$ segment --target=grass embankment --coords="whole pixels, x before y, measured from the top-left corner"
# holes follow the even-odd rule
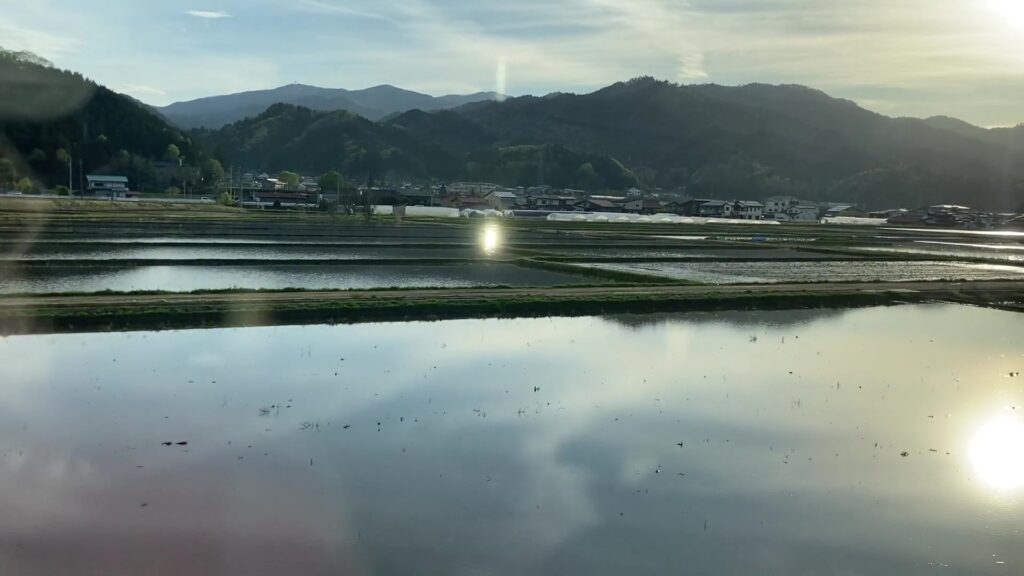
[[[984,283],[939,283],[896,286],[890,283],[875,285],[736,286],[728,287],[680,286],[622,288],[494,289],[483,290],[463,289],[391,291],[366,291],[350,294],[311,293],[307,295],[242,292],[230,295],[198,297],[103,298],[87,297],[29,298],[16,305],[0,298],[0,331],[7,334],[226,326],[247,326],[310,323],[345,323],[392,320],[426,320],[452,318],[561,316],[706,310],[828,308],[884,305],[921,302],[945,301],[992,306],[1024,311],[1024,284],[1007,282]]]
[[[693,284],[688,282],[660,276],[645,274],[603,269],[594,267],[578,266],[549,259],[531,258],[520,259],[514,262],[519,266],[549,271],[558,272],[595,278],[616,282],[621,282],[643,284]]]
[[[509,265],[568,274],[612,282],[622,282],[644,284],[688,284],[688,282],[651,275],[573,265],[568,263],[552,261],[545,258],[527,258],[507,259],[482,257],[478,258],[386,258],[364,259],[308,259],[286,260],[246,259],[71,259],[0,261],[0,273],[23,273],[54,268],[65,269],[112,269],[148,266],[261,267],[321,267],[326,266],[351,267],[406,266],[430,266]],[[593,259],[598,262],[612,260]]]
[[[126,213],[136,215],[145,212],[163,213],[186,212],[191,214],[206,213],[215,213],[221,215],[245,213],[240,209],[221,205],[213,202],[207,203],[162,201],[156,202],[143,199],[135,201],[114,201],[98,199],[56,198],[42,198],[29,196],[11,197],[0,196],[0,212],[67,214],[88,218],[92,214]]]

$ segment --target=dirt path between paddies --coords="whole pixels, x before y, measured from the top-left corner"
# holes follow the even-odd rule
[[[249,304],[253,305],[304,302],[347,302],[370,301],[413,302],[422,301],[449,302],[526,298],[548,298],[552,300],[582,298],[609,298],[624,297],[657,299],[687,296],[709,298],[753,294],[763,295],[780,294],[843,294],[903,292],[921,297],[929,294],[942,295],[958,293],[968,296],[984,296],[988,299],[1024,300],[1024,281],[1009,280],[1005,281],[968,281],[750,284],[742,285],[667,285],[513,288],[494,288],[312,291],[278,291],[138,294],[126,293],[106,293],[77,295],[21,295],[0,297],[0,309],[81,307],[177,305]]]

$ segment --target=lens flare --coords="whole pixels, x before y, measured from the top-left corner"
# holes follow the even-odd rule
[[[495,89],[498,101],[503,101],[507,92],[507,83],[508,77],[507,62],[504,56],[500,56],[497,62]]]
[[[483,250],[487,255],[493,255],[499,250],[501,242],[501,237],[499,228],[495,225],[488,225],[483,228],[480,240],[480,243]]]
[[[975,473],[980,481],[992,488],[1003,491],[1024,488],[1024,419],[1008,416],[1000,416],[985,423],[976,431],[969,448],[970,459]]]
[[[1017,27],[1024,29],[1024,3],[1019,0],[988,0],[988,4],[991,10],[1003,20]]]

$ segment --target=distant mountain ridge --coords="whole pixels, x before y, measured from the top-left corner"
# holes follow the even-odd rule
[[[946,116],[933,116],[923,121],[931,126],[953,132],[965,137],[984,142],[1007,146],[1018,151],[1024,150],[1024,123],[1011,127],[982,128],[959,119]]]
[[[240,120],[257,116],[273,104],[282,103],[305,107],[317,111],[347,111],[374,121],[415,109],[430,111],[455,108],[469,103],[496,100],[501,97],[495,92],[485,92],[463,95],[449,95],[436,97],[387,85],[382,85],[360,90],[351,90],[336,88],[325,88],[301,84],[291,84],[277,88],[202,98],[154,108],[170,122],[183,129],[200,128],[219,128]]]
[[[241,97],[253,114],[220,128],[180,132],[152,109],[73,73],[55,69],[34,55],[0,51],[0,157],[18,173],[48,186],[67,182],[68,156],[82,162],[80,171],[103,170],[127,175],[132,183],[166,186],[167,175],[154,177],[157,162],[181,158],[205,181],[216,182],[220,166],[265,171],[296,170],[313,175],[339,169],[353,182],[389,180],[486,180],[512,186],[546,185],[590,191],[621,190],[634,186],[723,199],[761,199],[775,195],[791,195],[814,201],[852,202],[869,209],[952,203],[992,210],[1024,209],[1024,127],[985,129],[951,118],[890,118],[805,86],[756,84],[740,86],[680,85],[644,77],[617,83],[592,93],[475,101],[473,96],[436,98],[385,86],[353,92],[294,85]],[[300,99],[309,105],[262,103],[284,96]],[[225,103],[217,97],[206,103],[206,113],[216,113]],[[387,106],[413,107],[374,121]],[[341,102],[358,110],[314,110]],[[193,178],[177,171],[173,178]]]
[[[633,185],[685,191],[692,196],[761,199],[775,195],[792,195],[809,200],[859,203],[864,208],[911,207],[942,203],[960,203],[987,209],[1009,209],[1024,203],[1024,147],[1020,146],[1022,129],[987,130],[954,120],[891,118],[804,86],[753,84],[743,86],[681,85],[640,77],[587,94],[559,94],[470,103],[449,111],[412,110],[375,123],[353,116],[276,106],[259,116],[216,130],[194,132],[195,136],[227,161],[271,171],[293,167],[314,172],[340,167],[351,177],[400,177],[487,180],[520,187],[540,184],[589,190],[622,189]]]

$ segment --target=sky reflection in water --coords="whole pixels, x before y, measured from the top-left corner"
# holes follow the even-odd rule
[[[1024,378],[1010,376],[1024,365],[1024,324],[1018,314],[973,308],[935,305],[836,311],[506,320],[17,337],[0,339],[0,573],[304,574],[626,574],[787,574],[803,573],[890,574],[1008,574],[1023,566],[1020,445],[1005,439],[1020,432]]]

